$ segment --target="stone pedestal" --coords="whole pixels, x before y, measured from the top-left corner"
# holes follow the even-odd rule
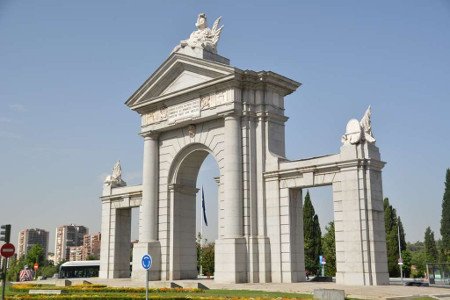
[[[141,242],[134,244],[133,252],[132,279],[141,281],[145,281],[146,275],[146,270],[142,266],[141,262],[142,258],[145,254],[149,254],[152,258],[152,265],[149,271],[149,280],[152,281],[157,280],[161,280],[161,245],[159,241],[145,243]]]
[[[247,282],[247,274],[246,270],[247,258],[247,250],[245,238],[225,238],[216,240],[215,247],[215,281],[222,283],[242,283]]]
[[[178,53],[199,58],[206,60],[213,61],[228,65],[230,64],[230,60],[229,59],[215,53],[213,53],[204,49],[198,48],[192,48],[188,46],[181,48],[176,51]]]

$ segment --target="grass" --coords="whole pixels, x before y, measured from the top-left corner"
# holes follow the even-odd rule
[[[51,285],[16,285],[7,288],[6,300],[19,299],[58,299],[62,300],[71,299],[103,299],[107,300],[112,299],[145,299],[145,289],[141,288],[114,288],[98,285],[84,285],[65,287],[58,287]],[[247,299],[312,299],[312,295],[306,294],[244,290],[210,290],[188,289],[173,289],[163,288],[161,289],[150,289],[149,296],[150,299]],[[63,290],[65,294],[59,295],[28,295],[30,289],[50,289]]]

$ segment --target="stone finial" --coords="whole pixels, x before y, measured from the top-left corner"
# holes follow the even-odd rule
[[[371,126],[371,109],[370,104],[364,115],[360,122],[356,119],[352,119],[347,123],[346,130],[345,134],[342,136],[341,141],[344,145],[347,144],[351,144],[353,145],[365,141],[369,143],[375,143],[376,140],[373,136]]]
[[[107,176],[104,182],[104,184],[112,187],[117,187],[126,186],[126,182],[121,178],[122,172],[120,161],[117,161],[114,166],[112,172],[112,174]]]
[[[176,46],[173,52],[177,52],[181,49],[186,47],[197,48],[203,49],[212,53],[217,54],[217,44],[219,40],[223,26],[219,26],[220,21],[221,17],[217,18],[211,29],[207,27],[207,21],[206,14],[200,13],[195,24],[197,30],[193,32],[187,40],[182,40],[178,46]]]

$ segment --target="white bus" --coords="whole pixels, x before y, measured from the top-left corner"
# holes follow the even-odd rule
[[[99,277],[100,260],[89,260],[87,261],[71,261],[63,263],[60,267],[59,272],[59,278],[80,278]]]

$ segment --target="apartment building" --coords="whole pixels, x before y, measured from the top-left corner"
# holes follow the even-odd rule
[[[83,247],[82,260],[88,260],[89,258],[90,257],[98,259],[100,258],[100,251],[101,237],[101,233],[96,233],[98,234],[90,235],[85,235],[83,239]]]
[[[70,260],[70,247],[77,247],[83,245],[83,237],[89,233],[88,227],[77,225],[71,224],[67,225],[61,226],[56,229],[55,246],[55,263],[58,263],[64,260]]]
[[[44,250],[46,257],[48,253],[49,233],[48,231],[41,229],[36,228],[34,229],[25,229],[19,232],[18,241],[18,250],[17,248],[18,257],[25,256],[30,248],[34,245],[41,245]]]

